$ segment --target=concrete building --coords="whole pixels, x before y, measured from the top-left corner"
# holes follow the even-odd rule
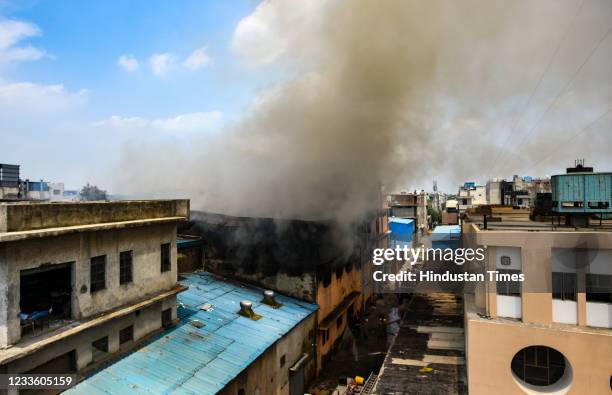
[[[314,330],[316,305],[304,302],[282,295],[265,296],[263,289],[218,277],[205,271],[182,275],[181,283],[190,289],[177,295],[179,323],[150,340],[69,390],[66,394],[123,394],[133,389],[143,394],[177,393],[205,395],[221,394],[226,395],[301,395],[305,393],[305,384],[314,374]]]
[[[338,243],[339,230],[334,223],[264,218],[247,218],[195,212],[192,216],[194,227],[190,233],[201,235],[207,244],[206,269],[227,277],[237,278],[308,302],[315,303],[319,306],[316,316],[316,359],[317,373],[324,366],[326,360],[340,340],[346,328],[353,322],[358,320],[363,309],[372,302],[375,286],[372,276],[373,266],[371,262],[373,248],[386,248],[389,243],[388,219],[384,210],[372,214],[359,226],[355,226],[350,237],[352,243]]]
[[[524,274],[524,282],[488,281],[477,286],[474,292],[465,295],[466,352],[469,390],[471,394],[539,394],[543,393],[568,394],[610,394],[612,373],[612,232],[609,225],[588,228],[560,227],[552,228],[550,223],[489,223],[487,229],[472,223],[463,224],[463,247],[486,247],[486,258],[483,264],[472,263],[471,270],[482,272],[488,270],[510,275]]]
[[[387,205],[389,208],[389,216],[392,217],[414,219],[416,223],[415,224],[416,235],[418,241],[428,228],[428,216],[427,211],[429,195],[423,191],[419,192],[410,193],[402,192],[398,194],[391,194],[387,196]]]
[[[487,195],[486,186],[477,185],[473,182],[467,182],[462,186],[460,187],[458,193],[457,198],[459,206],[459,211],[462,212],[469,208],[487,204]]]
[[[177,283],[176,224],[189,218],[189,200],[161,200],[154,201],[91,202],[85,203],[36,203],[28,202],[0,203],[0,369],[1,373],[79,372],[104,360],[117,351],[127,349],[136,341],[174,322],[176,318],[176,294],[186,288]]]
[[[14,165],[4,164],[0,163],[0,200],[14,200],[19,198],[19,165]]]

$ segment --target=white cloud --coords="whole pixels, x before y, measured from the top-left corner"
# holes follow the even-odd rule
[[[220,126],[222,118],[222,113],[218,111],[213,111],[209,112],[200,112],[181,114],[171,118],[150,119],[139,117],[123,117],[115,115],[103,120],[92,123],[93,127],[108,127],[118,129],[139,129],[150,128],[163,131],[172,132],[188,132],[209,131],[217,129]]]
[[[22,47],[15,47],[19,42],[28,38],[38,36],[41,34],[40,30],[36,25],[26,22],[14,20],[0,20],[0,61],[5,62],[32,61],[37,60],[43,57],[47,56],[46,52],[30,45]]]
[[[169,53],[156,53],[151,56],[149,60],[150,66],[154,75],[161,76],[165,75],[174,62],[174,56]]]
[[[207,51],[207,47],[202,47],[194,50],[184,62],[183,65],[190,70],[194,71],[211,63],[212,60]]]
[[[24,114],[42,114],[44,113],[52,115],[55,113],[72,109],[82,104],[87,98],[87,90],[83,90],[75,92],[70,92],[62,85],[44,85],[28,82],[15,82],[0,84],[0,113],[4,117],[17,117]]]
[[[117,63],[121,67],[126,71],[129,72],[133,72],[139,69],[139,61],[132,55],[123,55],[121,56],[120,56]]]
[[[310,45],[317,40],[303,40],[304,37],[311,38],[319,27],[320,18],[323,13],[323,8],[327,6],[328,1],[298,0],[264,0],[255,9],[253,13],[242,19],[235,29],[232,42],[232,47],[235,53],[251,66],[259,66],[275,62],[284,56],[307,56],[313,50],[317,49]],[[299,53],[290,55],[291,48],[299,48]]]

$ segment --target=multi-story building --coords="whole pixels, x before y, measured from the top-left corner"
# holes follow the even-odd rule
[[[415,234],[419,239],[428,228],[428,215],[427,211],[429,195],[423,191],[419,192],[410,193],[402,192],[398,194],[391,194],[387,196],[387,204],[390,217],[415,219]]]
[[[487,195],[486,186],[482,186],[478,185],[474,182],[467,182],[462,186],[460,187],[458,193],[457,198],[459,205],[459,211],[462,212],[469,208],[473,207],[487,204]]]
[[[386,248],[389,243],[388,219],[384,210],[374,213],[359,226],[355,226],[344,241],[339,238],[340,231],[333,223],[281,219],[233,217],[213,214],[196,213],[191,217],[195,225],[192,233],[201,235],[206,242],[206,269],[230,277],[237,278],[319,305],[316,316],[316,359],[317,373],[324,365],[327,357],[338,343],[348,325],[358,319],[365,306],[371,303],[375,288],[373,277],[372,248]]]
[[[18,199],[20,194],[19,183],[19,165],[15,165],[5,164],[0,163],[0,200],[13,200]]]
[[[569,394],[609,394],[612,389],[612,230],[605,224],[589,228],[561,227],[541,222],[517,223],[491,222],[485,227],[470,223],[464,223],[463,247],[486,247],[486,259],[480,263],[473,263],[471,268],[480,272],[493,271],[507,275],[524,275],[524,281],[487,281],[478,285],[474,292],[465,295],[465,314],[466,352],[469,390],[471,394],[538,394],[542,393]]]
[[[79,372],[106,359],[115,352],[127,348],[136,341],[174,322],[176,318],[176,294],[186,288],[177,284],[176,224],[189,218],[189,200],[160,200],[154,201],[92,202],[84,203],[38,203],[28,202],[0,203],[0,372],[5,373],[58,373]]]

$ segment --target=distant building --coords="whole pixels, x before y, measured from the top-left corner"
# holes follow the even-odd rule
[[[460,186],[457,196],[458,203],[459,207],[459,211],[462,212],[469,208],[487,204],[487,197],[486,186],[480,186],[475,184],[475,182],[466,182],[461,188]]]
[[[415,193],[408,193],[404,192],[397,194],[391,194],[387,196],[387,204],[389,208],[389,216],[391,217],[415,219],[415,228],[417,239],[421,237],[428,228],[428,216],[427,211],[429,195],[423,191]]]
[[[461,227],[458,225],[442,225],[435,227],[429,238],[432,244],[432,248],[446,249],[448,248],[455,249],[460,247],[461,233]]]
[[[499,205],[530,208],[534,207],[538,194],[547,193],[551,193],[551,184],[549,178],[534,178],[527,176],[521,177],[515,174],[510,182],[500,178],[496,178],[488,181],[486,185],[486,194],[487,204],[492,205]]]
[[[476,286],[475,290],[465,294],[465,322],[467,367],[469,392],[473,394],[508,393],[609,394],[611,388],[612,354],[612,234],[609,221],[601,219],[589,227],[588,217],[602,215],[595,208],[587,214],[588,203],[592,201],[598,207],[612,201],[611,173],[596,173],[583,168],[569,170],[565,175],[553,176],[552,193],[554,198],[553,211],[565,217],[570,226],[553,222],[517,221],[490,221],[487,226],[469,222],[463,224],[463,247],[486,247],[485,261],[465,264],[468,270],[484,273],[488,271],[515,278],[490,278]],[[517,281],[522,274],[524,281]]]
[[[20,198],[19,179],[19,165],[15,165],[5,164],[0,163],[0,200],[14,200]]]
[[[135,342],[164,327],[172,325],[176,319],[176,294],[186,288],[177,283],[176,231],[178,222],[189,218],[189,200],[161,200],[155,201],[93,202],[81,203],[50,203],[30,202],[0,203],[0,371],[4,373],[70,373],[93,367],[107,360],[113,353],[127,349]]]
[[[115,361],[69,390],[65,394],[129,393],[131,388],[137,388],[139,393],[156,394],[166,393],[235,395],[240,394],[264,395],[271,394],[303,395],[306,391],[305,380],[314,374],[313,349],[316,305],[282,295],[266,294],[264,289],[222,278],[207,272],[197,272],[181,276],[181,283],[190,289],[178,295],[178,324],[132,350],[129,354]]]

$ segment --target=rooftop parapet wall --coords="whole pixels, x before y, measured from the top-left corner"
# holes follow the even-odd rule
[[[0,233],[24,231],[106,223],[176,217],[189,218],[189,200],[158,200],[124,201],[77,202],[55,203],[33,203],[29,202],[7,203],[0,203]]]

